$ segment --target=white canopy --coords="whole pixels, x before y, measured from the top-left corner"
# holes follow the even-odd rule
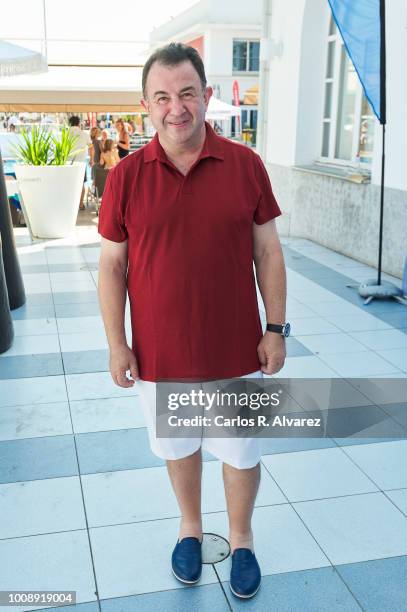
[[[206,115],[206,119],[213,120],[222,120],[231,118],[233,116],[239,116],[240,118],[241,112],[240,107],[231,105],[226,103],[219,99],[212,96],[210,99],[208,109]]]

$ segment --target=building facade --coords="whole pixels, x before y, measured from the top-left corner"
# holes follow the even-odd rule
[[[222,0],[202,0],[156,29],[150,35],[151,50],[170,42],[182,42],[197,49],[204,61],[208,82],[213,88],[215,97],[231,105],[239,100],[242,112],[241,127],[249,126],[252,130],[257,131],[260,36],[261,28],[262,0]],[[238,127],[233,120],[226,127],[228,136],[238,131]],[[234,86],[235,81],[239,87]]]
[[[284,215],[279,221],[280,234],[308,238],[371,265],[377,265],[378,257],[382,140],[382,128],[370,108],[333,20],[327,0],[264,0],[263,9],[260,67],[260,107],[258,149],[265,162]],[[404,0],[386,2],[387,62],[387,110],[383,256],[383,271],[401,277],[407,250],[407,174],[403,160],[403,145],[407,135],[407,81],[404,77],[403,58],[407,56],[407,6]]]

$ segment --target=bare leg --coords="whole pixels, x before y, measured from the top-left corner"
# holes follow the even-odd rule
[[[83,200],[84,200],[85,189],[85,185],[83,185],[81,194],[80,203],[80,209],[85,209],[84,204]]]
[[[201,449],[187,457],[176,460],[167,460],[167,468],[171,481],[182,515],[179,536],[180,541],[183,537],[190,536],[202,539],[201,492],[202,460]]]
[[[251,519],[255,501],[260,481],[260,463],[253,468],[245,469],[237,469],[223,462],[223,475],[228,514],[229,518],[229,540],[232,554],[235,548],[250,548],[254,553],[253,546],[253,536],[251,526]]]

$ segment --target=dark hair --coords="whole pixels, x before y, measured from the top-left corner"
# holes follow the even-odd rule
[[[72,127],[81,125],[80,124],[80,118],[77,116],[71,116],[69,119],[69,125]]]
[[[171,43],[156,50],[148,59],[143,68],[142,77],[142,86],[143,96],[146,97],[146,83],[149,71],[154,63],[156,62],[166,66],[174,66],[186,61],[190,61],[198,74],[203,88],[205,88],[207,83],[203,61],[195,48],[179,43]]]

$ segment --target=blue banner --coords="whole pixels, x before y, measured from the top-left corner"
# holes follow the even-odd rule
[[[337,26],[344,42],[346,49],[358,75],[366,96],[374,113],[381,123],[385,123],[385,103],[384,99],[385,93],[385,74],[384,47],[382,47],[381,35],[384,30],[384,24],[381,24],[381,0],[328,0]],[[382,17],[384,21],[384,5]]]

